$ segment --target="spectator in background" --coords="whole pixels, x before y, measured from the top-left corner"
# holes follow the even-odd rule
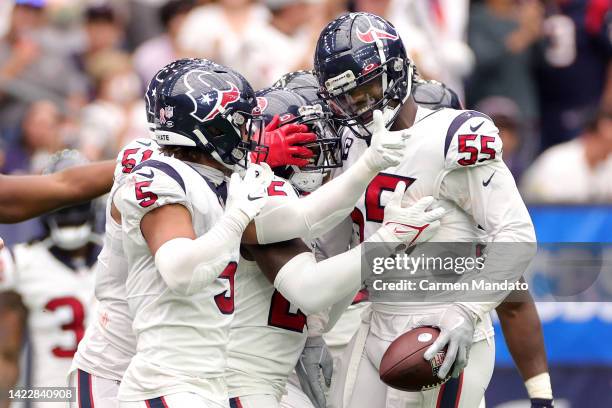
[[[385,16],[395,25],[407,48],[408,54],[413,58],[422,76],[427,79],[434,79],[444,83],[456,92],[462,99],[464,94],[463,83],[474,67],[474,56],[466,42],[466,33],[470,0],[353,0],[357,11],[366,11]],[[385,3],[387,12],[383,12]]]
[[[542,148],[546,148],[558,143],[566,141],[578,135],[589,114],[600,106],[605,88],[612,95],[612,14],[610,0],[547,0],[546,5],[546,17],[543,23],[543,30],[545,38],[545,50],[537,71],[537,84],[539,89],[542,130]]]
[[[270,18],[256,37],[246,37],[243,49],[248,50],[247,58],[250,64],[243,73],[256,88],[271,86],[281,76],[289,72],[304,69],[312,69],[314,52],[317,40],[321,30],[326,23],[321,1],[317,0],[264,0],[263,3],[269,8]]]
[[[1,172],[6,174],[25,173],[38,173],[42,170],[53,153],[65,147],[61,138],[62,115],[54,103],[48,100],[41,100],[31,104],[21,123],[21,131],[18,138],[6,149],[6,160]]]
[[[86,9],[84,17],[84,31],[86,35],[86,41],[85,48],[76,58],[77,64],[81,71],[85,73],[91,64],[91,60],[96,58],[97,54],[119,49],[124,39],[124,32],[123,23],[110,5],[104,5],[91,6]],[[94,90],[90,89],[90,94]],[[94,86],[90,84],[90,88]]]
[[[118,51],[105,51],[98,54],[89,61],[88,71],[94,80],[96,95],[94,101],[83,109],[81,117],[81,126],[80,149],[89,160],[109,159],[114,158],[121,146],[138,137],[147,137],[147,129],[145,109],[142,96],[140,80],[133,69],[129,55]]]
[[[474,4],[471,8],[469,30],[469,43],[476,56],[476,65],[473,74],[466,83],[466,99],[468,107],[474,106],[480,101],[490,96],[502,96],[510,99],[520,108],[521,135],[526,159],[530,160],[539,149],[539,143],[537,130],[538,111],[536,87],[533,71],[533,64],[540,49],[543,9],[538,0],[527,0],[520,2],[513,0],[485,0]]]
[[[532,69],[535,48],[541,37],[541,28],[544,11],[537,0],[527,0],[518,4],[513,0],[485,0],[472,5],[469,27],[469,43],[476,56],[476,64],[474,72],[466,86],[467,106],[473,106],[479,101],[490,96],[504,96],[515,102],[521,108],[521,119],[525,121],[534,121],[537,117],[537,98]]]
[[[506,164],[514,176],[515,180],[519,180],[522,173],[525,169],[525,160],[521,153],[522,147],[521,129],[520,112],[518,107],[513,101],[508,98],[502,97],[488,97],[477,104],[475,110],[484,113],[490,117],[498,127],[503,144],[503,159]]]
[[[253,50],[249,49],[251,43],[250,39],[257,39],[265,28],[269,17],[269,13],[265,6],[253,0],[219,0],[218,2],[197,7],[190,12],[179,32],[178,41],[180,48],[190,56],[203,57],[231,67],[246,76],[249,81],[258,80],[250,75],[252,67],[251,56]],[[281,54],[287,50],[277,50]]]
[[[165,32],[158,36],[150,39],[142,44],[135,50],[134,57],[134,65],[143,84],[147,84],[159,69],[172,61],[181,57],[177,40],[179,31],[187,15],[195,5],[194,0],[171,0],[162,6],[159,11],[159,17],[164,28]]]
[[[543,153],[524,174],[521,185],[521,190],[525,199],[532,202],[556,202],[569,203],[612,202],[612,113],[599,112],[594,118],[590,120],[582,134],[577,138],[550,148]]]
[[[30,102],[40,99],[48,99],[62,105],[66,100],[71,108],[78,108],[84,100],[85,92],[84,78],[78,74],[69,58],[50,52],[42,45],[41,32],[46,24],[44,0],[17,0],[12,12],[11,23],[8,33],[0,41],[0,126],[6,132],[15,131]]]
[[[0,388],[3,392],[0,395],[0,408],[8,408],[10,404],[6,390],[12,389],[16,386],[19,376],[19,364],[22,346],[25,341],[25,334],[27,323],[28,311],[22,300],[20,295],[11,290],[0,290]],[[1,274],[3,270],[0,270],[0,289],[4,284]]]

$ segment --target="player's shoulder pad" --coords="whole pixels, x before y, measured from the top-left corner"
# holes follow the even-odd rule
[[[139,164],[151,158],[157,157],[161,154],[159,151],[159,145],[154,140],[147,138],[139,138],[132,141],[122,148],[117,155],[115,163],[114,178],[115,182],[119,182]]]
[[[476,111],[468,110],[466,111],[454,111],[458,113],[450,122],[447,129],[444,146],[445,168],[449,169],[471,167],[485,165],[493,161],[501,160],[503,148],[502,141],[499,135],[499,131],[491,119],[486,115]]]
[[[189,208],[187,196],[187,181],[184,176],[187,170],[183,168],[185,164],[174,158],[164,156],[160,156],[154,159],[150,159],[135,166],[123,185],[120,197],[115,203],[123,214],[143,214],[153,209],[169,204],[184,204]]]
[[[286,196],[294,198],[298,198],[299,196],[298,192],[289,181],[283,178],[276,176],[275,175],[267,188],[267,192],[268,196]]]

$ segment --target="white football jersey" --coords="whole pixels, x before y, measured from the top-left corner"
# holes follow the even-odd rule
[[[235,314],[231,325],[226,377],[230,398],[256,394],[270,394],[280,399],[284,392],[288,377],[293,370],[302,351],[307,337],[306,316],[296,307],[290,304],[273,286],[254,261],[250,261],[241,257],[235,279]],[[297,194],[288,181],[275,177],[268,188],[268,194],[272,196],[277,195],[297,198]]]
[[[233,313],[233,282],[238,260],[238,251],[228,259],[228,267],[204,291],[190,296],[180,295],[170,290],[156,268],[155,263],[140,229],[141,218],[150,211],[165,205],[178,204],[185,206],[191,214],[195,233],[198,237],[210,230],[223,215],[221,199],[225,178],[222,172],[209,167],[181,161],[170,157],[160,156],[154,160],[150,159],[135,168],[114,197],[114,202],[121,213],[123,246],[128,262],[128,274],[126,282],[127,299],[137,340],[137,351],[124,375],[119,391],[120,401],[139,401],[179,392],[192,392],[213,400],[226,397],[226,389],[222,380],[225,368],[229,328]]]
[[[136,338],[132,330],[132,322],[126,298],[127,260],[123,251],[121,226],[111,216],[112,197],[135,166],[151,158],[157,158],[160,154],[158,144],[150,139],[141,138],[131,142],[120,151],[117,157],[113,185],[106,204],[106,213],[104,245],[98,259],[96,270],[95,293],[98,304],[96,316],[91,321],[74,357],[73,369],[79,369],[103,378],[120,381],[132,357],[136,351]]]
[[[473,111],[461,111],[449,109],[432,110],[418,108],[417,115],[408,140],[404,159],[400,165],[386,169],[371,182],[358,202],[352,218],[364,240],[379,228],[384,216],[384,208],[398,181],[405,181],[407,201],[410,205],[423,197],[431,195],[440,200],[439,204],[449,211],[441,220],[441,226],[431,241],[440,242],[487,242],[493,238],[500,239],[502,234],[496,237],[509,217],[525,218],[524,205],[519,197],[515,213],[499,214],[496,205],[489,196],[489,192],[501,188],[517,188],[511,174],[501,159],[502,143],[495,125],[486,115]],[[372,310],[381,312],[380,322],[373,316],[372,327],[381,338],[392,340],[397,336],[398,326],[405,324],[387,317],[391,315],[411,316],[434,313],[445,308],[445,303],[389,303],[377,302],[372,304]],[[344,169],[350,167],[361,155],[367,147],[365,140],[355,137],[347,128],[343,138]],[[491,320],[488,315],[477,324],[474,341],[493,335]],[[521,235],[511,239],[521,241]],[[529,219],[523,225],[531,224]]]
[[[93,312],[94,304],[94,274],[93,269],[99,248],[92,248],[89,259],[66,259],[54,249],[49,249],[46,241],[39,241],[29,244],[20,244],[14,247],[13,252],[14,266],[13,289],[20,294],[29,311],[28,326],[30,350],[32,354],[28,369],[28,387],[67,387],[67,376],[70,369],[72,359],[84,334],[86,325]],[[38,403],[33,406],[64,406],[64,404]]]

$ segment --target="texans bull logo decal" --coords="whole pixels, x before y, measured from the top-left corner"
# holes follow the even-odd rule
[[[257,106],[254,110],[254,112],[260,114],[264,112],[268,105],[268,103],[267,98],[263,97],[256,97],[257,105]]]
[[[230,88],[229,90],[216,90],[216,97],[212,97],[208,94],[203,94],[199,96],[195,96],[196,91],[191,84],[191,81],[199,81],[203,83],[207,86],[212,87],[209,83],[205,81],[205,76],[211,74],[208,72],[195,70],[188,73],[184,79],[184,84],[190,90],[185,94],[194,102],[194,110],[189,114],[202,122],[208,121],[214,118],[226,109],[228,105],[232,104],[240,99],[240,92],[236,85],[226,81]],[[209,104],[214,101],[215,104],[206,116],[202,117],[198,115],[198,104],[196,98],[200,100],[203,103]]]
[[[356,33],[360,41],[367,43],[374,43],[378,39],[398,40],[398,35],[384,31],[384,30],[376,28],[371,25],[366,32],[362,32],[358,27]]]

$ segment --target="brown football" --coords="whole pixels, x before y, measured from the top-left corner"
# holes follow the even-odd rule
[[[389,386],[402,391],[420,391],[436,387],[447,381],[450,377],[450,372],[446,379],[442,380],[437,377],[437,373],[445,357],[446,348],[441,351],[430,361],[425,360],[423,356],[428,347],[433,344],[440,333],[439,329],[434,327],[417,327],[401,335],[391,343],[382,358],[379,370],[379,374],[382,381]]]

